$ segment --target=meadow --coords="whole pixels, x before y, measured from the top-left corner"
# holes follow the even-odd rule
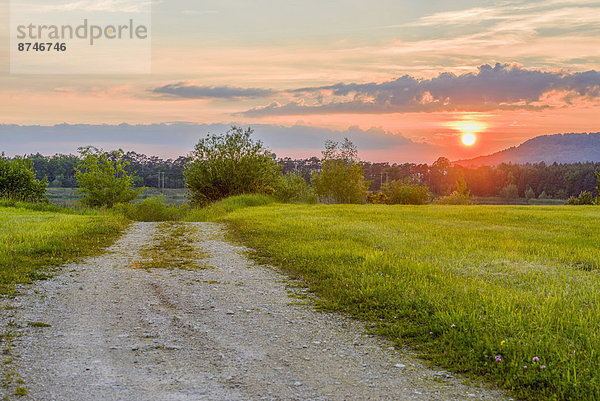
[[[35,205],[2,201],[0,205],[0,294],[9,294],[13,292],[16,284],[29,282],[47,277],[50,272],[49,268],[86,256],[99,252],[114,241],[129,222],[123,217],[116,214],[109,214],[96,211],[76,211],[49,205]]]
[[[490,206],[291,205],[271,204],[266,206],[243,208],[221,207],[212,216],[229,224],[238,240],[254,249],[254,257],[278,266],[303,281],[318,295],[320,308],[345,312],[370,322],[374,330],[412,348],[434,364],[493,381],[519,398],[535,400],[600,400],[600,247],[600,213],[593,207]]]
[[[372,330],[388,337],[402,346],[407,345],[432,364],[496,383],[521,399],[538,400],[600,400],[600,274],[600,216],[596,207],[475,205],[471,206],[306,205],[279,204],[265,195],[245,195],[225,199],[202,209],[175,207],[148,200],[117,212],[63,209],[52,205],[0,204],[0,293],[10,293],[16,284],[47,277],[49,267],[98,252],[113,241],[129,222],[122,214],[136,220],[218,221],[228,223],[233,237],[251,248],[254,258],[280,267],[290,275],[300,279],[316,294],[317,308],[347,313],[369,322]]]

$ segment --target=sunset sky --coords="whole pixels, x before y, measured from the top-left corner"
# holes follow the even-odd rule
[[[152,73],[139,75],[9,75],[7,23],[0,24],[4,48],[0,55],[0,125],[0,148],[9,154],[39,151],[43,153],[74,152],[78,141],[92,142],[165,156],[185,154],[200,135],[232,123],[255,126],[257,135],[280,156],[317,156],[325,139],[349,136],[358,144],[363,159],[377,161],[431,161],[442,155],[452,158],[466,158],[498,151],[538,135],[559,133],[600,132],[600,1],[572,0],[515,1],[281,0],[168,0],[152,2]],[[140,1],[118,0],[68,0],[66,6],[117,12]],[[79,128],[65,132],[55,128],[13,126],[51,126],[62,123],[100,125],[107,124],[156,125],[123,128],[115,138],[106,127]],[[474,133],[478,141],[466,147],[461,140],[464,133]],[[8,8],[5,2],[0,15],[7,20]],[[40,141],[40,135],[52,136],[53,140]]]

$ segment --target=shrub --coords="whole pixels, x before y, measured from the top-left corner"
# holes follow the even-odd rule
[[[175,206],[165,204],[162,198],[158,197],[145,198],[141,203],[133,203],[119,204],[114,207],[119,212],[123,213],[128,219],[136,221],[152,222],[161,221],[177,221],[183,219],[190,208],[186,205]]]
[[[429,188],[427,186],[415,183],[405,183],[401,181],[393,181],[388,185],[383,187],[383,191],[389,198],[389,204],[403,204],[422,205],[428,203],[430,196]]]
[[[124,152],[121,150],[105,152],[92,146],[78,148],[82,158],[75,168],[75,178],[80,188],[77,192],[83,194],[82,201],[85,205],[93,207],[101,207],[105,206],[111,208],[118,203],[126,203],[136,199],[139,194],[143,191],[143,188],[135,190],[132,188],[133,184],[132,178],[125,170],[129,163],[123,160]]]
[[[264,148],[261,141],[256,141],[251,138],[253,131],[250,127],[245,131],[239,127],[233,126],[224,135],[210,135],[200,140],[192,153],[192,159],[186,166],[184,173],[186,181],[186,186],[189,190],[192,203],[196,206],[203,206],[220,199],[235,195],[254,193],[272,193],[279,168],[270,151]]]
[[[288,174],[283,176],[278,177],[274,184],[274,195],[277,200],[286,203],[299,202],[310,203],[314,203],[316,199],[314,192],[302,177],[296,174]]]
[[[469,205],[473,203],[470,199],[470,192],[467,188],[467,184],[463,177],[460,177],[456,183],[456,190],[449,195],[438,198],[435,202],[436,204],[449,205]]]
[[[386,194],[382,192],[377,192],[379,193],[370,193],[367,197],[367,202],[371,204],[388,204],[390,200],[389,196]]]
[[[444,196],[436,199],[434,203],[442,205],[468,205],[473,204],[468,195],[461,194],[457,191],[453,191],[450,195]]]
[[[580,193],[578,197],[571,196],[567,202],[568,205],[590,205],[594,204],[594,199],[592,193],[589,191],[584,191]]]
[[[37,181],[33,167],[33,162],[28,159],[16,158],[8,161],[3,152],[0,156],[0,198],[26,202],[48,202],[46,195],[47,182],[46,178]]]

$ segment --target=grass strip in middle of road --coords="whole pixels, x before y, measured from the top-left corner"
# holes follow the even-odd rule
[[[135,268],[151,269],[158,268],[191,270],[204,269],[207,267],[199,263],[205,254],[194,247],[196,231],[194,224],[174,222],[161,222],[157,228],[152,243],[142,249],[140,253],[141,260],[136,260],[131,264]]]

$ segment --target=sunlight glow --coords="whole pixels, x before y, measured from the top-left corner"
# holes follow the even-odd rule
[[[470,133],[467,133],[462,136],[462,140],[463,144],[467,146],[471,146],[475,143],[477,138],[476,137],[474,134]]]
[[[488,126],[484,123],[479,121],[469,120],[464,121],[459,121],[451,122],[449,125],[453,128],[463,133],[469,133],[474,134],[485,130]]]

